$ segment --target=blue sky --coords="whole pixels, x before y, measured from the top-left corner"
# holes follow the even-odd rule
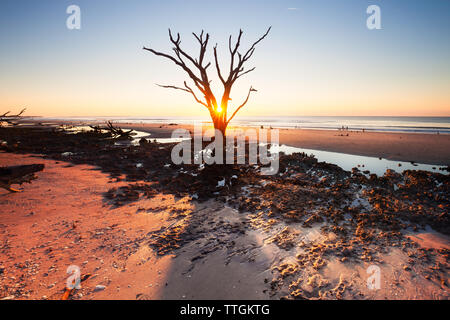
[[[264,33],[268,26],[273,27],[269,37],[260,44],[249,66],[257,66],[255,71],[236,83],[232,101],[241,102],[251,84],[259,90],[240,115],[450,115],[450,1],[401,0],[379,1],[354,0],[252,1],[202,1],[198,0],[168,1],[117,0],[63,1],[1,0],[0,5],[0,111],[27,106],[30,114],[53,116],[74,116],[101,115],[122,116],[203,115],[205,111],[186,94],[157,87],[155,83],[181,85],[187,77],[176,66],[141,49],[143,45],[170,52],[167,28],[181,33],[183,44],[188,52],[198,52],[191,32],[204,29],[211,34],[211,45],[218,43],[219,55],[225,66],[227,62],[227,40],[229,34],[236,35],[241,27],[244,31],[243,48]],[[366,26],[366,9],[371,3],[381,7],[382,30],[368,30]],[[67,30],[66,25],[66,8],[73,3],[81,7],[81,30]],[[220,98],[221,88],[214,73],[215,92]]]

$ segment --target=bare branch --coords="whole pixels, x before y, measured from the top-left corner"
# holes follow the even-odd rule
[[[23,114],[26,109],[26,108],[22,109],[18,114],[14,115],[7,115],[12,111],[9,111],[5,113],[2,115],[0,115],[0,118],[8,117],[9,118],[19,117]]]
[[[14,115],[10,115],[10,111],[3,113],[5,114],[0,115],[0,127],[2,122],[5,122],[12,125],[16,125],[18,124],[22,114],[25,112],[26,108],[23,108],[19,113]]]
[[[24,108],[16,115],[15,116],[15,117],[19,117],[20,116],[25,112],[26,108]]]
[[[237,41],[236,42],[234,49],[231,48],[231,40],[232,36],[230,34],[229,41],[229,50],[231,55],[230,68],[230,75],[228,79],[228,82],[231,78],[231,76],[233,72],[234,64],[234,59],[240,44],[241,37],[243,33],[242,29],[240,29]]]
[[[203,105],[209,109],[210,109],[210,108],[207,103],[204,102],[198,99],[193,90],[188,86],[186,81],[184,81],[184,84],[187,89],[193,96],[195,100],[199,103]]]
[[[269,33],[271,29],[271,27],[269,27],[265,34],[261,37],[255,42],[253,44],[244,56],[243,61],[249,60],[248,59],[253,53],[256,45],[264,39]],[[247,57],[247,56],[250,52],[250,56]]]
[[[201,34],[199,36],[194,33],[193,34],[195,38],[196,38],[200,45],[200,50],[198,63],[198,67],[202,67],[204,57],[208,43],[209,39],[209,35],[207,32],[205,40],[203,40],[203,35],[204,31],[202,30]],[[203,68],[206,69],[209,65],[209,64]]]
[[[207,73],[207,69],[211,64],[210,62],[203,66],[203,62],[209,40],[209,33],[204,38],[204,30],[199,35],[192,33],[200,45],[199,59],[195,59],[180,47],[181,39],[178,32],[175,39],[170,29],[169,30],[169,37],[171,42],[174,46],[173,50],[176,57],[148,48],[144,47],[144,49],[149,51],[156,55],[164,57],[171,60],[186,71],[197,87],[205,97],[207,107],[218,105],[210,87],[210,81]],[[196,67],[200,74],[198,77],[186,64],[183,58],[188,60]]]
[[[226,81],[224,79],[221,73],[221,72],[218,60],[217,51],[217,43],[215,47],[214,45],[214,53],[215,63],[219,79],[221,80],[221,81],[225,86]]]
[[[237,113],[248,101],[251,94],[251,92],[257,92],[257,90],[252,87],[250,87],[246,100],[236,109],[232,115],[226,122],[227,125],[234,117]]]
[[[169,30],[169,35],[171,42],[176,46],[173,49],[176,53],[180,60],[181,60],[180,56],[179,55],[180,53],[185,57],[191,61],[198,69],[199,65],[194,59],[181,49],[180,44],[181,42],[179,33],[177,33],[177,40],[174,40],[170,28]]]
[[[167,54],[160,52],[157,51],[150,48],[143,47],[143,49],[149,51],[155,55],[164,57],[172,61],[179,66],[186,72],[187,72],[190,77],[194,82],[198,88],[202,93],[205,93],[205,89],[201,79],[196,76],[186,65],[181,59],[179,60]]]
[[[106,127],[102,127],[99,125],[90,125],[89,127],[93,129],[95,133],[101,133],[102,131],[103,130],[108,132],[114,137],[124,137],[129,138],[131,137],[133,133],[133,129],[126,131],[122,129],[119,127],[114,126],[112,122],[111,121],[107,121],[106,123]]]
[[[236,78],[237,79],[242,76],[255,70],[256,67],[254,67],[250,69],[237,75]],[[242,71],[244,70],[242,69],[241,69]]]
[[[256,41],[251,46],[243,56],[238,50],[240,46],[240,42],[243,31],[240,29],[239,36],[233,49],[231,42],[232,36],[229,37],[229,49],[231,57],[230,64],[230,72],[226,82],[224,85],[231,85],[241,76],[250,72],[254,70],[254,68],[250,70],[243,72],[243,64],[250,59],[255,51],[256,45],[260,42],[270,33],[271,27],[269,27],[265,34]],[[237,55],[238,62],[237,60],[237,65],[235,68],[234,63]]]
[[[170,85],[166,85],[156,84],[158,86],[164,88],[168,88],[180,90],[188,92],[190,92],[190,91],[184,88],[179,87]]]
[[[168,88],[172,89],[181,90],[192,94],[195,100],[199,103],[203,105],[209,109],[208,105],[204,102],[198,99],[193,90],[188,86],[186,81],[184,81],[184,84],[186,88],[179,87],[171,85],[165,85],[155,84],[163,88]]]

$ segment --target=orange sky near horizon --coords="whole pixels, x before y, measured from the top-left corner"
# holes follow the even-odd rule
[[[245,107],[238,113],[237,117],[268,116],[450,116],[450,91],[434,86],[413,89],[385,84],[381,87],[371,86],[367,87],[360,83],[358,87],[350,83],[339,86],[321,88],[319,84],[310,83],[306,85],[291,83],[277,87],[263,81],[254,81],[260,84],[257,92],[253,94]],[[138,85],[126,87],[116,83],[103,83],[102,87],[91,84],[79,85],[75,83],[66,88],[62,85],[59,89],[57,84],[30,89],[23,87],[14,92],[3,92],[0,102],[0,110],[5,112],[10,110],[14,113],[23,107],[27,107],[26,115],[50,117],[93,116],[149,117],[170,116],[207,117],[209,114],[205,107],[195,102],[191,96],[185,92],[161,88],[149,83],[147,88]],[[243,84],[237,83],[233,90],[229,110],[233,109],[244,100],[250,82]],[[222,91],[218,89],[216,95],[220,99]],[[90,85],[97,89],[89,89]]]

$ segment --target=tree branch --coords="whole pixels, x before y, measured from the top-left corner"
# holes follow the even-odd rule
[[[226,81],[224,79],[220,72],[220,69],[218,64],[217,53],[216,47],[214,47],[214,53],[216,65],[216,69],[218,70],[219,77],[224,85],[225,86],[231,86],[237,79],[243,75],[248,73],[254,70],[254,68],[244,72],[243,64],[250,59],[255,51],[256,45],[260,42],[270,33],[271,27],[269,27],[263,36],[262,36],[256,41],[252,45],[246,52],[243,56],[239,51],[240,43],[243,32],[240,28],[238,38],[233,48],[232,41],[232,36],[230,35],[229,39],[228,44],[230,55],[230,71]],[[234,66],[236,58],[237,60],[237,67]]]
[[[210,62],[203,66],[203,62],[209,40],[209,34],[206,34],[205,38],[203,37],[204,31],[201,32],[200,35],[193,33],[194,36],[200,44],[200,51],[198,60],[193,58],[180,47],[181,40],[178,32],[175,39],[170,29],[169,30],[169,37],[171,42],[174,46],[173,50],[176,56],[176,57],[145,47],[143,49],[151,52],[156,55],[169,59],[186,71],[197,87],[205,97],[208,108],[212,105],[215,106],[217,105],[216,99],[210,87],[210,81],[207,74],[207,69],[211,64]],[[201,76],[197,76],[186,64],[183,60],[183,57],[190,61],[198,70]]]
[[[215,47],[214,45],[214,55],[216,68],[218,75],[219,78],[224,85],[225,85],[226,82],[223,77],[221,73],[221,72],[218,60],[217,51],[217,43]]]
[[[246,100],[236,109],[232,115],[226,122],[227,125],[234,117],[237,113],[248,101],[251,94],[251,92],[257,92],[257,90],[252,87],[250,87]]]
[[[27,108],[22,109],[18,114],[14,115],[9,115],[8,117],[8,114],[12,111],[9,111],[5,113],[2,115],[0,115],[0,118],[12,118],[19,117],[23,114],[26,109]]]
[[[0,115],[0,127],[1,127],[3,122],[5,122],[9,124],[14,126],[20,123],[21,115],[25,112],[26,108],[24,108],[17,114],[13,115],[9,115],[10,113],[10,111],[3,113],[5,114]]]
[[[261,37],[255,42],[253,44],[244,56],[243,60],[244,62],[250,58],[250,57],[253,53],[255,49],[255,46],[265,38],[269,33],[271,29],[271,27],[269,27],[265,34]],[[247,58],[247,56],[249,53],[250,55]]]
[[[210,109],[210,108],[207,103],[204,102],[198,99],[193,90],[188,86],[186,81],[184,81],[184,84],[187,89],[193,96],[195,100],[199,103],[203,105],[209,109]]]
[[[181,59],[179,60],[167,54],[160,52],[157,51],[150,48],[143,47],[143,49],[149,51],[155,55],[164,57],[172,61],[179,66],[186,72],[187,72],[190,77],[194,82],[198,88],[202,93],[205,93],[205,88],[201,86],[203,86],[202,80],[195,75],[186,65]]]
[[[171,85],[165,85],[155,84],[158,86],[164,88],[168,88],[172,89],[181,90],[192,94],[195,100],[199,103],[203,105],[209,109],[208,105],[204,102],[198,99],[193,90],[187,84],[185,80],[184,83],[184,84],[186,88],[179,87]]]
[[[256,67],[254,67],[244,72],[237,75],[236,78],[237,79],[242,76],[255,70]],[[244,69],[241,69],[241,73],[243,70]]]
[[[230,34],[229,41],[229,50],[231,55],[230,68],[230,74],[228,78],[228,82],[229,81],[231,80],[231,76],[233,73],[234,63],[234,59],[240,44],[241,37],[243,33],[242,29],[240,29],[237,41],[236,42],[234,49],[231,48],[231,40],[232,36]],[[240,54],[239,55],[240,57]]]

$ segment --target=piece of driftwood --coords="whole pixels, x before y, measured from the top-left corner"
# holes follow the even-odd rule
[[[4,167],[0,167],[0,187],[5,189],[11,192],[20,192],[20,190],[15,189],[10,186],[13,184],[21,184],[26,182],[31,183],[31,180],[38,178],[33,174],[44,169],[44,164],[32,164],[30,165],[23,165]]]
[[[99,132],[106,131],[110,133],[113,137],[128,138],[132,136],[133,131],[132,129],[127,131],[124,130],[119,127],[114,126],[111,121],[107,121],[106,123],[106,127],[100,127],[99,125],[95,126],[91,125],[90,127],[95,131],[93,132]]]
[[[65,287],[64,292],[61,298],[61,300],[69,300],[70,296],[72,295],[75,290],[75,288],[71,288]],[[91,274],[87,273],[80,278],[80,282],[84,282],[86,280],[91,277]]]
[[[10,115],[10,111],[7,112],[1,115],[0,116],[0,127],[5,123],[9,124],[14,126],[19,124],[22,117],[20,116],[25,112],[26,108],[23,108],[19,113],[14,115]]]

